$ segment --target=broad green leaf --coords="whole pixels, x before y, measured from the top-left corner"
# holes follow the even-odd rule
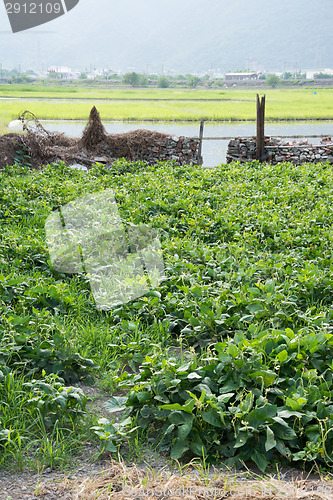
[[[194,286],[196,287],[192,287],[191,290],[190,290],[193,295],[197,297],[201,297],[203,293],[203,288],[202,288],[199,286]]]
[[[218,402],[225,403],[229,402],[229,400],[236,394],[234,393],[224,393],[226,394],[222,394],[217,398],[218,400]]]
[[[231,393],[236,390],[239,389],[239,384],[231,380],[227,381],[221,388],[220,386],[219,392],[220,394]]]
[[[249,432],[247,431],[240,431],[237,436],[236,441],[233,447],[236,449],[245,446],[249,437]]]
[[[179,439],[184,440],[185,440],[189,433],[191,432],[193,424],[194,416],[192,420],[193,421],[189,420],[185,423],[182,425],[178,427],[177,436],[178,434]]]
[[[187,377],[189,380],[201,380],[202,378],[202,376],[195,372],[191,372]]]
[[[22,316],[16,316],[11,318],[11,323],[13,326],[24,325],[30,322],[30,317],[28,316],[20,317]]]
[[[230,343],[228,347],[229,353],[232,357],[237,357],[239,354],[239,350],[235,344],[231,343]]]
[[[286,328],[285,331],[286,334],[289,338],[293,338],[295,335],[294,331],[291,329],[290,328]]]
[[[276,448],[283,456],[288,457],[290,456],[291,452],[290,450],[281,439],[277,439],[276,442]]]
[[[159,405],[158,407],[162,409],[169,410],[176,410],[183,411],[183,406],[182,406],[178,403],[172,403],[174,404],[169,404]]]
[[[67,392],[66,395],[64,394],[61,395],[55,398],[54,401],[57,404],[64,410],[66,409],[67,401],[68,398],[66,397],[67,395]]]
[[[212,409],[212,410],[205,411],[201,413],[201,415],[204,421],[216,427],[221,427],[223,426],[220,417],[216,411]]]
[[[293,454],[292,455],[293,460],[297,461],[304,460],[307,458],[307,451],[305,450],[303,450]]]
[[[192,363],[191,361],[187,363],[182,365],[177,369],[177,373],[186,373],[190,368]]]
[[[248,393],[245,398],[245,399],[241,401],[239,406],[241,411],[246,413],[250,411],[252,408],[254,400],[254,397],[253,393]]]
[[[251,456],[251,458],[258,467],[262,472],[265,472],[266,467],[267,469],[268,462],[265,456],[261,453],[256,450]]]
[[[252,313],[265,312],[265,310],[263,304],[260,302],[255,302],[253,303],[249,304],[245,307]]]
[[[284,420],[279,417],[275,417],[272,419],[276,422],[271,426],[274,433],[275,437],[284,440],[291,440],[296,438],[297,436],[295,432]]]
[[[188,413],[192,413],[193,409],[195,405],[195,401],[194,399],[190,399],[186,401],[183,407],[183,411],[184,411]]]
[[[127,396],[123,397],[121,396],[117,396],[115,397],[111,397],[106,403],[102,404],[109,413],[113,413],[122,411],[126,408]]]
[[[168,420],[172,423],[176,425],[181,425],[188,422],[192,423],[194,419],[194,415],[180,411],[172,411],[168,416]]]
[[[216,317],[215,316],[215,314],[213,310],[209,307],[203,303],[203,304],[200,305],[200,314],[203,316],[208,316],[212,318]]]
[[[270,427],[267,426],[267,436],[265,444],[265,448],[267,452],[268,451],[272,449],[276,446],[276,441],[274,436],[274,432],[272,431]]]
[[[140,413],[140,414],[144,419],[148,419],[152,417],[153,413],[153,412],[152,408],[147,405],[145,405],[141,408]]]
[[[153,399],[158,402],[159,402],[159,403],[170,404],[169,400],[166,396],[162,394],[157,394],[159,395],[156,395]]]
[[[98,422],[101,426],[104,426],[110,424],[110,421],[106,418],[103,417],[99,419]]]
[[[253,320],[254,316],[252,315],[246,315],[240,318],[241,323],[242,322],[246,322],[249,323]]]
[[[198,433],[196,433],[194,437],[190,443],[189,446],[194,455],[202,457],[201,456],[207,455],[205,446],[204,445]]]
[[[139,391],[141,392],[136,392],[136,396],[139,402],[142,403],[146,403],[150,401],[152,397],[151,393],[144,391]]]
[[[308,380],[313,380],[317,378],[318,376],[317,370],[315,369],[311,369],[304,372],[303,377],[307,379]]]
[[[267,404],[264,406],[253,410],[247,415],[246,420],[248,421],[249,425],[255,428],[258,428],[258,426],[264,423],[269,419],[271,419],[275,417],[277,412],[277,406],[275,405]]]
[[[288,358],[288,352],[286,350],[282,350],[282,351],[278,353],[276,357],[277,357],[278,361],[281,363],[285,362]]]
[[[199,322],[198,318],[192,316],[190,319],[190,324],[191,322],[192,327],[196,327],[196,326],[200,325],[200,320]]]
[[[274,293],[275,289],[275,284],[273,280],[267,280],[264,286],[265,292],[272,293]]]
[[[195,404],[195,400],[193,399],[190,400],[187,400],[183,406],[178,403],[168,404],[158,406],[159,408],[167,410],[176,410],[183,411],[191,414]]]
[[[174,424],[170,424],[164,432],[164,435],[167,435],[171,433],[176,427]]]
[[[299,398],[295,399],[288,397],[286,399],[286,406],[290,407],[293,411],[301,410],[304,405],[307,401],[305,398]]]
[[[192,388],[194,389],[193,390],[199,391],[201,392],[200,401],[204,401],[207,395],[208,399],[213,394],[210,387],[204,383],[201,383]]]
[[[285,419],[294,416],[298,418],[299,418],[303,416],[303,413],[298,412],[296,411],[292,411],[285,409],[284,410],[280,410],[277,412],[277,416],[283,419]]]
[[[38,356],[42,357],[43,358],[50,358],[52,354],[52,351],[48,349],[38,349],[37,352]]]
[[[176,459],[180,459],[189,448],[187,442],[180,439],[177,439],[173,447],[172,447],[170,455],[171,455],[171,458]]]
[[[277,374],[270,370],[261,370],[250,374],[250,377],[256,379],[257,383],[261,383],[262,380],[266,388],[273,384],[277,376]]]
[[[111,452],[111,453],[113,452],[117,452],[117,449],[113,442],[111,440],[107,441],[107,442],[105,446],[105,450]]]

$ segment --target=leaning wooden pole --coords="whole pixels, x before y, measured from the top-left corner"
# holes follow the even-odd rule
[[[258,161],[262,161],[264,157],[265,153],[265,133],[264,129],[265,121],[265,94],[261,99],[257,93],[257,124],[256,147],[256,158]]]
[[[203,137],[204,125],[204,121],[201,121],[200,125],[199,138],[199,144],[197,158],[197,163],[198,165],[202,165],[203,161],[202,154],[202,145]]]

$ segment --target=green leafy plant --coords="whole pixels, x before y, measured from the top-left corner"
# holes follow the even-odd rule
[[[0,368],[5,382],[1,383],[1,465],[13,460],[20,467],[31,451],[30,442],[53,458],[80,429],[80,418],[66,420],[63,425],[51,415],[62,415],[54,400],[62,395],[53,388],[50,393],[37,392],[23,385],[34,379],[36,384],[55,372],[71,385],[95,373],[98,363],[101,386],[116,392],[129,390],[123,417],[132,419],[125,432],[139,425],[133,439],[142,439],[150,432],[163,450],[182,460],[192,456],[205,457],[206,463],[227,460],[230,465],[246,461],[253,462],[263,469],[278,460],[295,465],[332,464],[332,384],[333,284],[332,205],[331,200],[333,167],[328,163],[295,165],[288,163],[273,165],[259,163],[223,165],[210,169],[176,165],[172,162],[150,165],[119,160],[109,170],[97,164],[87,173],[73,171],[64,164],[52,164],[27,176],[0,174]],[[105,312],[96,309],[86,276],[64,275],[51,268],[43,225],[50,212],[82,195],[109,188],[114,190],[123,224],[148,224],[158,231],[163,251],[166,278],[159,287],[144,296]],[[102,447],[109,440],[118,449],[124,436],[117,436],[117,429],[111,421],[98,424],[103,434]],[[50,408],[50,427],[46,428],[37,406]]]
[[[15,165],[16,165],[22,168],[25,167],[25,172],[28,172],[31,166],[31,159],[28,148],[24,146],[23,146],[18,150],[16,151],[16,155],[14,158]]]
[[[176,360],[161,360],[160,356],[147,357],[140,370],[140,374],[131,376],[134,386],[129,393],[126,403],[133,415],[137,415],[139,425],[144,426],[153,422],[160,427],[163,435],[162,446],[169,449],[173,458],[178,459],[189,453],[193,456],[206,456],[211,461],[223,459],[229,466],[252,460],[263,472],[271,461],[283,458],[288,462],[314,460],[328,464],[332,462],[333,424],[331,399],[333,392],[333,379],[331,365],[333,350],[333,338],[331,334],[297,336],[291,329],[285,331],[263,332],[257,337],[237,334],[235,338],[214,345],[204,358],[193,359],[182,364]],[[320,374],[314,366],[321,367]]]
[[[65,387],[64,380],[54,375],[41,374],[43,379],[32,379],[21,373],[16,372],[5,366],[0,365],[0,396],[1,404],[0,427],[0,466],[14,465],[21,469],[27,465],[38,467],[42,465],[57,466],[67,463],[70,459],[69,451],[77,444],[83,425],[81,416],[85,415],[85,407],[87,399],[80,389],[73,387]]]
[[[92,370],[98,367],[91,359],[84,358],[79,354],[63,348],[64,340],[59,334],[55,334],[53,339],[44,338],[31,330],[31,323],[35,325],[37,324],[31,321],[31,317],[14,317],[10,316],[8,319],[13,330],[3,336],[3,342],[0,346],[0,358],[7,366],[16,370],[20,370],[28,374],[57,374],[62,377],[68,382],[78,381],[83,378],[89,378]],[[26,326],[30,321],[30,326]]]
[[[127,441],[132,435],[136,431],[137,427],[133,427],[131,417],[123,418],[118,422],[110,422],[110,420],[106,418],[100,418],[98,421],[98,426],[91,427],[91,430],[97,435],[101,442],[100,449],[100,453],[107,451],[113,453],[117,452],[120,445]],[[125,409],[124,402],[128,399],[125,397],[113,397],[106,403],[104,405],[106,409],[110,413],[120,412]]]
[[[100,455],[105,451],[107,451],[115,454],[118,450],[120,445],[125,443],[131,436],[131,434],[138,428],[131,426],[133,420],[129,417],[121,422],[110,422],[110,420],[106,418],[101,418],[97,421],[99,425],[91,427],[91,430],[97,435],[100,440]]]
[[[84,415],[87,399],[82,390],[75,387],[64,386],[64,380],[54,374],[48,375],[44,372],[42,372],[43,380],[38,380],[34,379],[22,385],[31,392],[32,396],[27,402],[28,407],[32,408],[33,413],[37,410],[40,414],[47,429],[49,429],[54,425],[56,421],[60,421],[64,423],[69,422],[74,422],[77,417]]]

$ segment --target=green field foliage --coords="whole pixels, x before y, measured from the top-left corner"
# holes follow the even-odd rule
[[[41,119],[87,119],[92,106],[97,105],[103,120],[190,120],[194,121],[205,120],[209,121],[230,120],[256,120],[256,89],[250,90],[227,89],[219,90],[133,89],[126,90],[102,89],[84,89],[61,87],[13,86],[0,86],[0,96],[9,100],[3,100],[1,118],[8,122],[15,118],[27,108]],[[333,89],[308,89],[270,89],[266,91],[266,116],[268,120],[333,118]]]
[[[94,439],[102,441],[102,449],[112,453],[122,449],[122,444],[141,431],[149,432],[162,451],[178,461],[200,456],[214,463],[238,466],[244,461],[258,466],[262,471],[276,463],[331,467],[333,459],[333,309],[332,207],[333,167],[327,163],[295,165],[287,163],[274,165],[256,163],[221,165],[213,169],[161,163],[151,166],[119,160],[110,169],[97,164],[87,173],[73,170],[63,164],[48,165],[41,172],[32,172],[19,166],[8,167],[0,173],[0,397],[0,465],[15,464],[18,468],[38,462],[47,465],[62,465],[69,453],[78,452],[80,440]],[[161,241],[167,277],[157,289],[138,299],[107,311],[97,311],[86,275],[61,274],[52,268],[45,240],[44,223],[52,211],[81,195],[113,188],[124,225],[145,223],[156,229]],[[106,407],[111,418],[82,417],[86,409],[86,399],[76,386],[77,380],[100,380],[113,396]],[[113,421],[113,412],[123,410],[123,422]]]

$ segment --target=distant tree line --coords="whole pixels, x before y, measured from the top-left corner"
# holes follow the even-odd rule
[[[7,70],[0,67],[0,79],[9,83],[27,84],[28,83],[45,84],[47,80],[55,80],[67,85],[85,85],[88,80],[90,85],[102,86],[107,80],[111,86],[127,85],[134,88],[147,87],[155,87],[163,89],[170,88],[210,88],[214,89],[223,87],[226,83],[222,77],[215,77],[210,74],[206,74],[202,76],[188,73],[187,74],[171,75],[163,74],[159,75],[134,72],[129,72],[123,75],[107,70],[100,74],[92,76],[88,71],[80,73],[76,78],[65,78],[66,83],[62,82],[62,75],[55,72],[49,74],[47,78],[40,78],[31,70],[23,73],[16,69],[12,70]],[[286,71],[282,75],[270,74],[260,74],[258,83],[263,83],[272,88],[285,85],[298,85],[306,80],[306,74],[299,71],[294,72]],[[321,72],[314,75],[314,79],[332,79],[333,76]],[[236,81],[233,86],[246,86],[248,81]],[[244,70],[238,70],[235,72],[247,72]]]
[[[333,75],[328,74],[320,72],[321,73],[316,73],[314,76],[315,79],[333,79]]]

